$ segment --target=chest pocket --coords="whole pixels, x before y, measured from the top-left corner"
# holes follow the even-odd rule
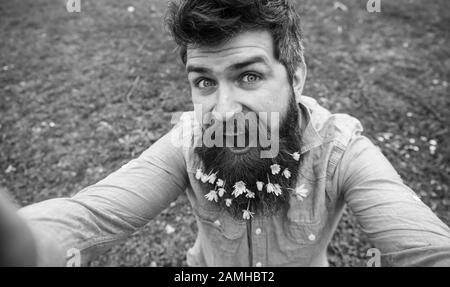
[[[280,231],[277,235],[280,249],[288,259],[304,258],[312,258],[313,254],[315,254],[316,247],[320,246],[320,242],[324,238],[323,235],[326,223],[326,216],[320,216],[318,213],[316,217],[306,210],[304,213],[300,213],[300,216],[296,218],[289,218],[280,222]],[[303,215],[308,214],[307,217]]]
[[[200,232],[203,232],[208,246],[214,250],[214,253],[227,257],[231,256],[235,256],[240,246],[245,243],[244,240],[246,232],[246,222],[240,221],[234,219],[224,211],[217,210],[210,210],[206,209],[201,206],[198,206],[193,209],[197,219]]]
[[[278,241],[281,251],[288,259],[305,258],[311,257],[314,252],[315,248],[323,237],[323,231],[326,224],[327,218],[326,194],[325,190],[326,186],[326,177],[313,180],[300,174],[297,185],[307,192],[306,196],[300,199],[292,193],[290,197],[290,207],[286,215],[286,220],[280,219],[278,235]]]

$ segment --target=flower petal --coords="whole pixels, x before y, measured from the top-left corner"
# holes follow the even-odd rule
[[[257,188],[258,191],[262,191],[264,184],[263,182],[259,181],[256,182]]]
[[[201,169],[197,169],[195,176],[196,179],[199,180],[200,180],[203,174]]]
[[[283,170],[283,176],[285,176],[285,178],[289,179],[291,177],[291,173],[287,168]]]
[[[275,164],[274,164],[270,166],[272,174],[275,175],[279,173],[281,169],[280,166],[281,165]]]

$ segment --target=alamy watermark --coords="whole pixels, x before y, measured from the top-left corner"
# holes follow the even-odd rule
[[[67,0],[66,5],[66,10],[70,13],[79,12],[77,13],[81,12],[81,0]]]
[[[81,0],[67,0],[66,5],[66,10],[70,13],[79,12],[77,13],[81,12]],[[366,10],[370,13],[372,13],[377,12],[377,13],[381,12],[381,0],[368,0],[366,6]]]
[[[79,249],[75,248],[70,248],[66,253],[66,267],[80,267],[81,265],[81,253]],[[375,248],[371,248],[367,250],[366,256],[369,257],[369,258],[366,264],[367,267],[381,267],[381,252],[379,249]]]
[[[367,250],[366,256],[370,257],[366,264],[367,267],[381,267],[381,252],[379,249],[375,248],[371,248]]]
[[[66,267],[80,267],[81,265],[81,253],[79,249],[75,248],[70,248],[66,253]]]
[[[366,8],[369,13],[372,13],[377,12],[377,13],[381,12],[381,0],[368,0],[367,5],[366,3]]]

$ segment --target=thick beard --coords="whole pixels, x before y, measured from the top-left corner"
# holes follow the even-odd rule
[[[289,105],[288,111],[281,124],[279,135],[279,152],[277,156],[273,158],[261,158],[261,152],[263,149],[259,146],[250,148],[248,152],[244,154],[235,154],[226,147],[207,147],[203,146],[195,148],[195,152],[204,163],[204,173],[209,174],[214,172],[218,178],[224,180],[226,192],[222,198],[219,198],[218,204],[235,218],[242,219],[242,211],[248,209],[258,216],[271,216],[283,211],[287,211],[289,207],[290,192],[295,186],[301,159],[298,161],[293,158],[292,154],[296,152],[300,153],[300,149],[302,145],[300,128],[298,119],[299,117],[299,109],[292,95]],[[235,198],[232,194],[234,184],[242,180],[246,185],[247,189],[255,193],[255,198],[249,199],[243,194]],[[266,192],[266,185],[269,181],[274,184],[276,183],[280,185],[282,190],[282,194],[277,196],[273,193]],[[279,164],[281,168],[280,174],[272,175],[270,166],[274,164]],[[264,182],[264,187],[262,191],[257,191],[256,181]],[[282,172],[286,168],[292,173],[290,178],[283,177]],[[225,204],[225,198],[232,198],[232,204],[229,208]],[[209,190],[214,189],[214,185],[205,183],[205,188],[209,193]]]

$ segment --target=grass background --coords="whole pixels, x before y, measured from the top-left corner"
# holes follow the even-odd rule
[[[81,0],[81,13],[67,13],[64,0],[1,0],[0,9],[0,186],[5,187],[21,206],[55,197],[69,196],[104,177],[138,155],[170,129],[170,119],[173,112],[191,109],[187,81],[173,44],[161,21],[168,2],[161,0],[153,1]],[[367,13],[365,1],[340,1],[345,7],[328,0],[296,0],[303,20],[308,76],[304,94],[313,97],[332,111],[348,113],[360,119],[365,128],[365,134],[377,144],[403,177],[405,181],[446,224],[450,224],[449,176],[450,172],[450,98],[448,85],[450,81],[450,2],[446,0],[413,0],[381,1],[381,13]],[[187,199],[181,197],[143,229],[93,262],[91,266],[186,266],[185,252],[193,244],[197,228]],[[343,218],[329,248],[331,266],[365,266],[365,254],[370,245],[349,210]],[[436,140],[435,152],[430,151],[430,140]],[[134,6],[134,12],[129,12],[128,6]]]

